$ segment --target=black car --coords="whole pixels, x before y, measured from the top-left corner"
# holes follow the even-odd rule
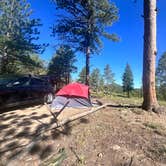
[[[23,77],[17,78],[7,81],[1,81],[0,88],[0,108],[7,107],[12,107],[18,105],[26,104],[32,102],[41,102],[51,103],[54,97],[54,90],[50,83],[45,80],[35,77],[30,77],[26,76],[28,77]]]

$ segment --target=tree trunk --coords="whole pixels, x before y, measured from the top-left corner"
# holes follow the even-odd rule
[[[5,46],[3,55],[1,59],[1,65],[0,63],[1,67],[1,74],[7,74],[8,72],[8,59],[7,46]]]
[[[128,89],[127,94],[128,92],[128,98],[130,98],[130,91]]]
[[[156,96],[155,83],[155,67],[157,50],[156,45],[156,4],[156,0],[144,0],[144,46],[143,65],[143,99],[144,99],[142,107],[146,110],[153,110],[157,108],[159,106],[157,100]]]
[[[86,85],[89,85],[90,73],[90,47],[87,47],[86,52]]]
[[[71,83],[70,82],[70,73],[68,71],[67,76],[67,84]]]

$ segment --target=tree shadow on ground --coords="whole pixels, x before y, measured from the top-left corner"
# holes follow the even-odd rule
[[[11,111],[19,110],[17,109],[25,110],[29,108],[32,110],[36,110],[37,108],[41,108],[42,107],[41,100],[40,102],[36,102],[32,103],[34,102],[30,103],[24,104],[11,107],[7,107],[3,108],[0,107],[0,114],[10,112],[11,115],[15,113]],[[30,108],[33,107],[36,106],[35,108]]]
[[[53,150],[51,145],[49,143],[61,138],[61,136],[69,136],[71,133],[72,129],[72,125],[68,123],[63,126],[63,127],[51,129],[51,128],[56,122],[55,118],[48,112],[40,113],[34,112],[35,110],[34,108],[29,111],[29,112],[25,114],[24,110],[20,110],[12,112],[8,111],[9,112],[1,113],[0,116],[0,132],[1,130],[0,137],[0,160],[5,162],[5,164],[10,160],[15,158],[20,154],[24,152],[27,147],[28,147],[28,151],[29,156],[30,155],[36,155],[42,160],[44,159],[51,154]],[[83,118],[76,124],[81,123],[89,123],[88,119]],[[31,144],[33,145],[29,147],[27,146]],[[42,131],[47,130],[47,133]],[[38,139],[40,141],[35,141]]]

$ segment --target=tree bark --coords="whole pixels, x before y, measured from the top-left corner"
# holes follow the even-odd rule
[[[129,99],[130,97],[130,91],[129,90],[127,91],[128,97]]]
[[[90,47],[87,47],[86,50],[86,85],[89,85],[90,77]]]
[[[7,46],[5,46],[3,56],[2,54],[1,62],[0,66],[1,64],[1,74],[8,74],[9,70],[8,72],[8,57],[7,48],[8,50]]]
[[[144,100],[142,105],[143,109],[147,110],[151,110],[155,109],[159,106],[157,100],[156,96],[155,83],[155,72],[156,56],[157,52],[156,43],[156,14],[157,16],[156,9],[156,0],[144,0],[144,45],[143,64],[143,98]]]

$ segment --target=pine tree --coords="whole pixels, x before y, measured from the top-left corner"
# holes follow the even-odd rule
[[[159,60],[159,61],[156,73],[158,85],[159,91],[159,97],[160,95],[162,99],[166,100],[166,52],[164,53],[163,54]]]
[[[19,64],[16,62],[22,63],[27,65],[27,66],[32,63],[32,60],[29,55],[33,53],[38,53],[42,51],[43,51],[43,49],[42,45],[34,44],[34,42],[33,41],[38,39],[39,30],[36,28],[41,25],[39,19],[31,19],[32,10],[30,8],[30,4],[25,1],[27,0],[1,0],[0,5],[0,61],[1,63],[0,74],[5,74],[14,73],[15,66]]]
[[[123,82],[123,91],[126,92],[127,92],[128,96],[129,97],[130,97],[130,93],[133,89],[134,84],[133,83],[133,75],[130,67],[129,64],[127,64],[124,72],[122,80]]]
[[[100,75],[99,82],[99,89],[103,94],[104,92],[104,79],[102,75]]]
[[[95,53],[99,51],[99,47],[103,46],[102,45],[101,36],[105,37],[113,41],[117,41],[118,39],[116,35],[115,34],[111,34],[105,31],[106,26],[107,27],[111,27],[114,22],[118,19],[118,11],[115,5],[108,0],[74,0],[53,0],[56,4],[57,9],[63,11],[64,15],[62,13],[58,18],[58,19],[53,27],[53,34],[58,36],[63,42],[65,42],[69,43],[79,51],[85,53],[86,57],[86,84],[89,84],[90,64],[90,56]]]
[[[52,58],[48,66],[48,74],[54,75],[55,78],[56,76],[57,81],[61,82],[62,81],[66,83],[67,85],[70,81],[70,74],[76,71],[77,69],[74,65],[74,64],[76,61],[75,55],[73,51],[69,46],[65,45],[61,45],[56,52],[55,56]]]
[[[105,86],[104,90],[105,88],[104,92],[105,90],[105,94],[109,94],[113,91],[114,79],[114,74],[111,69],[109,64],[107,64],[104,69],[104,72]]]
[[[83,67],[81,71],[82,72],[80,72],[78,77],[79,77],[77,81],[84,84],[86,83],[86,67]]]
[[[100,85],[100,77],[101,79],[100,70],[97,68],[95,68],[92,72],[90,76],[90,85],[95,92],[99,92],[98,91],[100,87],[99,83]]]
[[[31,59],[32,63],[28,65],[28,68],[27,65],[18,61],[17,62],[15,66],[15,70],[14,68],[15,73],[22,74],[26,74],[28,73],[34,75],[42,75],[47,73],[46,66],[45,68],[46,64],[44,63],[47,63],[43,60],[42,60],[38,54],[32,54],[28,57]]]
[[[114,74],[111,69],[109,64],[107,64],[104,69],[104,77],[106,84],[106,85],[110,85],[114,83],[115,79],[114,81]]]

